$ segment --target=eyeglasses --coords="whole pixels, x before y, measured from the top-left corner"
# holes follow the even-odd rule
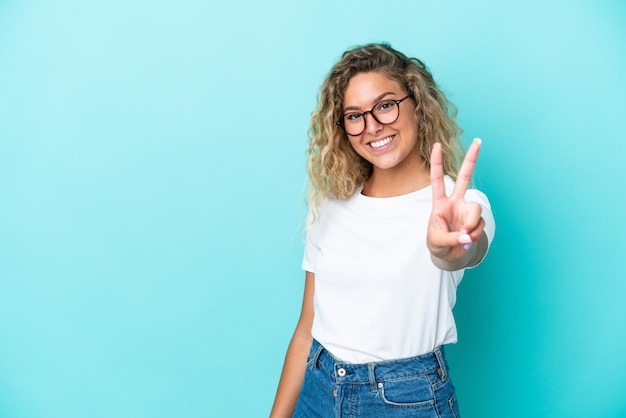
[[[363,133],[366,127],[366,116],[369,112],[377,122],[384,125],[388,125],[394,122],[398,119],[400,110],[399,106],[401,102],[410,97],[410,95],[408,95],[403,98],[398,100],[383,100],[375,104],[371,110],[362,113],[354,112],[350,112],[343,115],[343,119],[335,123],[342,127],[346,134],[352,136],[357,136]]]

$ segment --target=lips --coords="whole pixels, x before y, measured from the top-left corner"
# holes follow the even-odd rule
[[[386,137],[379,140],[373,141],[368,144],[370,146],[375,149],[378,149],[383,147],[391,142],[395,138],[395,134],[390,136]]]

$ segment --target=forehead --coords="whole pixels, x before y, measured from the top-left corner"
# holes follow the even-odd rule
[[[394,80],[384,74],[372,72],[366,73],[359,73],[352,77],[349,82],[346,89],[343,102],[344,108],[353,106],[360,107],[366,107],[374,104],[374,101],[378,100],[380,96],[386,93],[394,93],[398,96],[404,92],[401,86]]]

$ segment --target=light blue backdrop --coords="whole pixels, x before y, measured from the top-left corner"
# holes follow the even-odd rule
[[[387,41],[406,53],[423,58],[458,108],[467,141],[478,135],[484,140],[475,182],[490,196],[498,223],[497,235],[487,262],[467,274],[459,290],[457,316],[461,341],[449,351],[464,418],[626,418],[626,312],[624,155],[626,151],[626,3],[620,0],[498,2],[412,1],[207,2],[97,1],[3,1],[0,5],[0,416],[8,418],[191,417],[264,417],[269,412],[287,344],[298,316],[304,276],[300,269],[306,130],[319,85],[344,48],[369,41]]]

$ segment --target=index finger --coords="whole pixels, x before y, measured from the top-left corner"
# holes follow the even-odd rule
[[[469,148],[465,156],[457,177],[453,193],[453,197],[462,198],[467,190],[474,170],[480,149],[481,142],[481,138],[475,138]]]

